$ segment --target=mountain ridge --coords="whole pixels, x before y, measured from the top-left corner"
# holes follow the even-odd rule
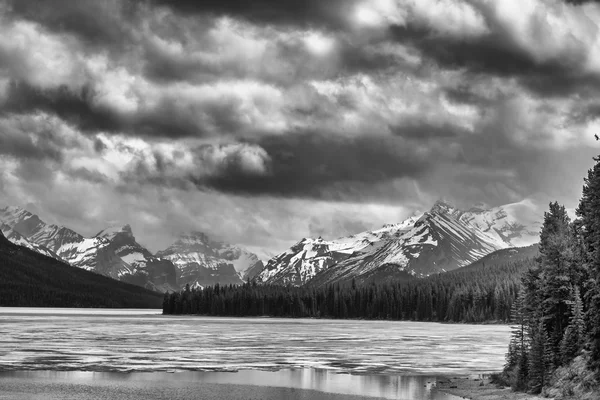
[[[0,306],[24,307],[107,307],[130,308],[159,308],[162,302],[162,296],[158,293],[150,291],[140,287],[117,281],[101,275],[75,267],[51,257],[46,256],[28,248],[12,243],[0,230]]]
[[[450,271],[467,265],[492,252],[524,243],[537,241],[538,233],[534,227],[522,224],[514,215],[518,212],[525,213],[532,207],[525,202],[492,208],[473,207],[468,210],[461,210],[446,201],[437,201],[429,212],[410,217],[399,224],[386,224],[380,229],[331,240],[304,238],[286,251],[272,258],[257,276],[257,282],[299,286],[311,282],[316,285],[340,282],[352,279],[362,280],[370,276],[382,275],[377,270],[387,268],[389,276],[426,276],[433,273]]]
[[[241,284],[248,277],[247,272],[252,275],[256,270],[262,270],[262,261],[254,254],[240,247],[214,240],[204,233],[195,231],[188,234],[183,234],[169,247],[155,254],[159,257],[167,259],[176,265],[180,273],[178,279],[182,285],[190,284],[195,287],[202,287],[216,283],[225,284]]]
[[[0,227],[9,241],[62,261],[79,268],[93,271],[112,278],[162,292],[177,290],[189,283],[199,286],[216,283],[227,284],[240,284],[246,279],[245,270],[258,271],[262,270],[262,263],[256,255],[240,247],[212,240],[203,232],[193,232],[189,237],[202,238],[207,256],[195,256],[194,261],[200,262],[197,268],[206,272],[207,279],[186,280],[182,271],[186,266],[186,262],[173,263],[172,259],[176,261],[186,259],[186,253],[178,254],[171,252],[168,257],[161,257],[170,247],[154,254],[137,242],[130,225],[114,226],[107,227],[91,237],[86,237],[66,227],[53,224],[47,224],[36,215],[20,207],[8,206],[0,210]],[[204,266],[202,258],[207,258]]]

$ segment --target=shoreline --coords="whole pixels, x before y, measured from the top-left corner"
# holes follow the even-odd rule
[[[471,375],[469,376],[445,376],[438,379],[437,386],[439,391],[458,396],[471,400],[553,400],[541,396],[518,392],[514,392],[508,387],[499,387],[495,384],[491,383],[489,376],[483,376]]]
[[[273,385],[274,378],[283,378],[299,374],[313,374],[319,372],[310,370],[259,371],[255,370],[238,371],[238,373],[200,372],[116,372],[50,371],[36,370],[38,371],[16,371],[0,373],[0,382],[6,391],[0,394],[0,399],[39,399],[31,396],[37,393],[47,393],[45,399],[59,400],[67,396],[74,398],[85,393],[92,394],[94,399],[109,399],[124,395],[134,399],[180,398],[176,397],[181,391],[189,393],[200,391],[208,395],[210,399],[265,399],[274,400],[279,398],[336,400],[349,399],[370,399],[397,398],[393,393],[376,390],[366,390],[362,385],[351,387],[349,379],[371,379],[376,376],[356,376],[333,373],[330,377],[344,380],[327,388],[323,380],[316,385],[298,385],[298,380]],[[503,388],[491,383],[489,375],[443,375],[435,377],[418,376],[406,377],[421,387],[418,399],[461,400],[538,400],[547,399],[540,396],[516,392],[507,387]],[[416,398],[417,392],[403,392],[404,398]]]
[[[1,400],[54,400],[87,398],[97,400],[106,400],[118,398],[126,398],[131,400],[178,399],[198,398],[220,400],[278,400],[283,398],[293,400],[381,400],[385,399],[422,400],[464,400],[458,396],[438,390],[437,383],[439,376],[365,375],[343,374],[325,370],[302,369],[276,371],[244,370],[236,372],[157,372],[153,373],[137,372],[115,372],[105,373],[77,371],[49,371],[45,370],[0,372]],[[44,397],[35,397],[43,392]]]

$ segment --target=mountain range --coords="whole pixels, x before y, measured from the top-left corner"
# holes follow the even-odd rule
[[[246,271],[262,270],[262,263],[257,256],[238,247],[212,240],[200,233],[184,235],[167,249],[154,254],[137,242],[130,226],[111,227],[101,231],[92,237],[86,237],[66,227],[45,223],[36,215],[22,208],[12,206],[0,209],[0,227],[3,234],[9,241],[82,269],[95,272],[115,279],[161,292],[177,290],[188,284],[200,287],[217,283],[226,284],[241,284],[246,277]]]
[[[263,283],[301,286],[305,284],[319,285],[346,281],[354,279],[360,282],[393,278],[404,279],[449,271],[468,265],[497,250],[530,245],[538,241],[540,225],[532,215],[533,206],[527,202],[515,203],[500,207],[488,208],[481,205],[463,211],[444,201],[439,201],[427,212],[415,215],[400,223],[385,225],[380,229],[361,233],[333,240],[315,239],[303,239],[286,251],[272,258],[256,279]]]
[[[0,208],[0,228],[5,237],[13,243],[77,267],[150,289],[163,292],[181,289],[187,285],[197,288],[217,284],[240,284],[249,278],[261,283],[301,286],[308,284],[317,286],[352,280],[366,282],[390,279],[410,279],[453,270],[469,265],[499,250],[528,246],[538,241],[540,226],[532,204],[526,201],[493,208],[479,205],[464,211],[444,201],[438,201],[429,211],[416,214],[399,223],[385,225],[381,228],[332,240],[304,238],[287,250],[271,258],[266,265],[254,254],[240,247],[214,240],[201,232],[185,234],[168,247],[154,254],[137,242],[130,226],[110,227],[99,232],[92,237],[85,237],[66,227],[47,224],[37,216],[19,207]]]
[[[163,298],[160,294],[137,286],[115,280],[95,273],[71,266],[53,257],[47,256],[24,246],[11,243],[0,231],[0,307],[100,307],[135,308],[157,308],[161,306]]]

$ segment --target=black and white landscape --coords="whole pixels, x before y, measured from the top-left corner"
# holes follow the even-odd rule
[[[0,399],[124,398],[297,399],[387,398],[424,400],[517,399],[525,393],[561,399],[593,399],[600,391],[600,160],[600,3],[590,0],[221,0],[0,0]],[[495,393],[497,384],[514,389]]]

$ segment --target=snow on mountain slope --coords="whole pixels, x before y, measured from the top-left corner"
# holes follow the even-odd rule
[[[285,252],[271,259],[257,277],[258,281],[266,283],[302,285],[308,282],[317,285],[353,279],[363,280],[373,276],[383,277],[380,271],[384,267],[387,276],[393,275],[404,276],[408,275],[423,276],[433,273],[448,271],[467,265],[494,251],[518,245],[534,243],[537,239],[535,226],[520,224],[515,217],[516,211],[523,212],[523,205],[518,204],[490,209],[474,208],[468,211],[462,211],[447,203],[439,201],[428,213],[413,217],[399,224],[387,225],[376,231],[370,231],[330,241],[319,239],[304,239]]]
[[[53,252],[43,246],[37,244],[30,241],[7,225],[2,223],[0,226],[0,231],[4,236],[7,239],[14,244],[25,247],[52,258],[62,261],[60,257]]]
[[[177,270],[171,261],[156,257],[148,250],[137,242],[134,236],[130,225],[126,225],[121,227],[110,227],[98,233],[95,237],[104,239],[109,242],[109,249],[130,266],[130,273],[119,277],[121,280],[161,291],[170,291],[179,289],[177,282]]]
[[[31,244],[31,248],[44,254],[44,249],[54,254],[64,261],[76,267],[98,273],[116,279],[125,281],[156,290],[172,290],[177,288],[175,269],[170,262],[163,260],[157,262],[150,252],[140,246],[131,235],[132,243],[122,243],[123,237],[117,231],[87,238],[65,227],[47,224],[37,216],[19,207],[7,207],[0,210],[0,221],[13,232]],[[131,246],[149,257],[153,262],[152,264],[136,262],[129,263],[118,256],[118,253],[125,254],[127,246]],[[133,261],[142,261],[135,256]]]
[[[251,276],[262,269],[263,265],[256,255],[236,246],[212,240],[202,232],[194,232],[187,235],[183,235],[173,244],[168,248],[157,253],[156,256],[169,260],[175,265],[179,272],[179,282],[182,287],[186,284],[204,286],[217,283],[224,284],[241,284],[247,275]]]
[[[327,241],[321,238],[315,239],[304,238],[287,251],[271,259],[261,273],[256,276],[258,280],[265,283],[274,283],[300,285],[307,282],[320,272],[347,259],[354,254],[366,248],[379,248],[390,240],[401,236],[412,229],[420,216],[414,216],[399,224],[389,224],[376,231],[368,231],[331,241]]]
[[[482,204],[478,204],[465,211],[459,209],[447,203],[440,201],[435,204],[432,210],[438,212],[451,215],[462,222],[470,226],[475,227],[497,240],[505,243],[510,247],[521,247],[530,245],[539,239],[539,233],[541,229],[541,216],[535,213],[536,206],[529,200],[525,200],[520,202],[504,205],[500,207],[489,208]]]
[[[125,274],[131,273],[129,266],[108,249],[109,241],[101,238],[87,238],[65,227],[47,224],[36,215],[18,207],[7,207],[0,210],[0,220],[31,242],[49,249],[67,263],[80,268],[96,272],[116,279]]]

